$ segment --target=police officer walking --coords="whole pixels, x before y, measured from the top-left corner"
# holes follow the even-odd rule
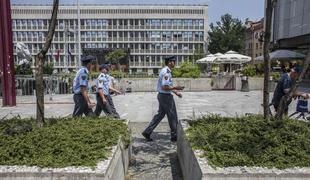
[[[85,56],[81,58],[82,63],[82,67],[77,72],[73,82],[73,87],[74,95],[73,97],[75,105],[73,113],[73,117],[79,117],[85,114],[85,116],[93,116],[93,112],[92,108],[96,105],[95,104],[91,102],[89,97],[88,94],[88,87],[89,89],[88,82],[88,78],[89,70],[90,70],[92,66],[92,61],[96,59],[92,56]]]
[[[177,141],[177,128],[178,120],[176,108],[172,93],[176,95],[180,98],[182,98],[182,94],[177,90],[183,90],[184,88],[185,87],[178,86],[174,86],[173,84],[171,71],[174,67],[175,65],[176,57],[175,56],[172,56],[165,58],[165,65],[166,65],[160,72],[157,87],[158,94],[157,97],[159,104],[159,108],[158,113],[154,116],[152,120],[148,126],[143,132],[142,134],[146,139],[147,141],[151,141],[153,140],[150,136],[153,131],[165,116],[166,115],[167,115],[169,124],[171,131],[171,141],[173,142]]]
[[[121,92],[113,88],[112,85],[110,76],[108,74],[109,69],[109,65],[108,64],[104,64],[100,66],[100,68],[101,74],[98,76],[96,86],[96,91],[97,93],[96,97],[97,101],[97,105],[95,111],[95,115],[99,117],[102,111],[103,110],[107,116],[113,117],[116,118],[120,118],[120,117],[115,108],[114,105],[113,101],[110,94],[111,91],[116,93],[117,94],[121,94]]]

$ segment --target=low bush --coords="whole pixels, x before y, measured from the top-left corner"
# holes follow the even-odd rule
[[[194,64],[190,62],[183,62],[180,66],[179,68],[174,68],[172,71],[173,77],[191,78],[198,78],[200,77],[200,73],[201,73],[199,68],[198,65]]]
[[[82,118],[78,119],[74,119],[70,118],[66,119],[48,119],[49,123],[44,128],[36,128],[35,123],[33,119],[16,119],[7,120],[0,123],[0,165],[21,165],[45,167],[55,167],[82,166],[95,167],[100,160],[104,160],[110,155],[112,146],[116,144],[121,136],[128,144],[129,138],[127,125],[122,121],[107,118],[99,119]],[[29,125],[33,127],[29,129]],[[27,129],[23,130],[25,126]]]
[[[245,66],[242,72],[243,75],[250,77],[252,77],[256,75],[256,70],[254,65],[249,64]]]
[[[266,120],[261,116],[240,117],[234,118],[215,116],[204,117],[196,121],[190,121],[190,127],[186,132],[189,140],[192,144],[194,149],[198,149],[203,151],[205,156],[211,165],[216,167],[243,166],[253,166],[266,167],[270,168],[275,167],[281,169],[295,167],[310,167],[310,127],[309,123],[295,120],[287,119],[280,122],[275,120]]]

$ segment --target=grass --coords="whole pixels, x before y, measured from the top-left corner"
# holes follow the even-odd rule
[[[58,168],[72,166],[84,166],[94,168],[100,160],[104,160],[110,155],[112,146],[117,144],[119,137],[123,137],[128,143],[129,139],[127,125],[122,121],[110,119],[92,119],[88,118],[74,119],[49,119],[49,124],[40,129],[35,127],[33,119],[20,119],[17,118],[0,122],[0,165],[21,165]],[[28,127],[32,125],[32,130],[29,132],[19,131],[23,126]]]
[[[273,167],[281,169],[296,167],[310,167],[310,124],[308,123],[295,120],[286,119],[281,122],[273,120],[268,121],[259,116],[231,118],[213,115],[213,116],[204,117],[196,121],[190,121],[190,128],[186,131],[187,137],[191,143],[194,149],[203,150],[203,156],[207,158],[210,164],[214,167],[245,166],[253,166],[273,168]]]

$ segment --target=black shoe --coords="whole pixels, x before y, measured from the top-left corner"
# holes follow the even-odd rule
[[[149,142],[154,140],[150,137],[150,135],[144,132],[141,134],[145,137],[144,138]]]
[[[176,138],[171,138],[171,142],[177,142],[177,138],[175,137]]]

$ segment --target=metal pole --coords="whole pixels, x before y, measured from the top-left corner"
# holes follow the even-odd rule
[[[65,72],[68,73],[68,66],[69,62],[67,61],[69,61],[68,54],[68,44],[67,39],[69,30],[68,29],[68,24],[69,23],[65,22],[65,26],[64,39],[65,37],[64,41],[65,41],[64,45],[65,61],[64,59]]]
[[[11,12],[11,5],[10,0],[1,0],[0,3],[0,72],[1,84],[3,100],[3,106],[15,106],[16,104],[15,81],[14,62],[13,53],[13,40]]]
[[[81,26],[80,15],[80,2],[81,1],[77,0],[77,8],[78,24],[78,58],[77,60],[78,64],[77,62],[78,66],[77,68],[78,70],[81,66],[81,60],[80,62],[81,56],[81,34],[80,30]]]

